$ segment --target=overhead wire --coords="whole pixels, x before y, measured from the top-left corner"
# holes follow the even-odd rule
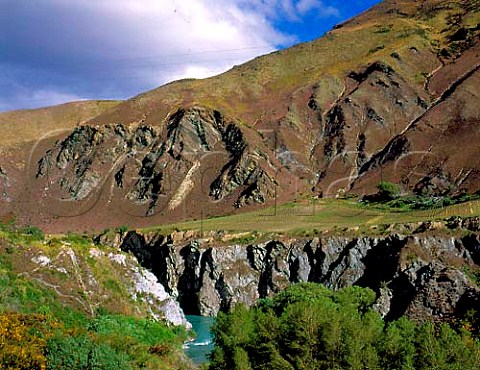
[[[176,70],[170,67],[179,66],[179,61],[159,62],[153,62],[157,59],[205,55],[218,53],[222,54],[250,50],[254,50],[270,48],[273,45],[258,45],[247,47],[211,50],[205,50],[196,52],[174,53],[155,56],[107,59],[86,61],[77,63],[70,63],[66,65],[67,61],[56,63],[51,63],[48,69],[59,70],[76,69],[93,64],[95,65],[84,72],[96,72],[118,70],[133,70],[141,68],[144,73],[149,67],[156,70],[154,74],[145,73],[142,75],[123,75],[118,79],[119,81],[132,80],[145,80],[159,78],[163,77],[163,74],[158,74],[158,69],[169,70]],[[252,56],[245,60],[239,60],[239,58],[233,57],[213,58],[191,61],[192,66],[214,62],[232,62],[243,63],[256,56]],[[233,64],[220,69],[202,69],[206,74],[222,73],[232,67]],[[152,61],[152,63],[146,64],[139,63],[127,66],[115,66],[114,64],[120,62],[136,62],[146,61]],[[94,78],[95,82],[117,81],[116,77],[112,76],[110,77]],[[27,99],[31,102],[45,102],[52,101],[51,97],[37,99]],[[165,82],[153,83],[149,86],[145,86],[145,91],[168,82],[166,79]],[[26,74],[39,72],[33,70],[24,73]],[[76,95],[74,91],[67,94]],[[182,64],[189,64],[182,60]]]

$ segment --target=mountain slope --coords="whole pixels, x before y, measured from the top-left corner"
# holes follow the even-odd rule
[[[28,110],[22,110],[6,112],[0,112],[0,127],[2,131],[2,135],[0,138],[0,148],[3,149],[25,142],[29,142],[37,140],[43,135],[50,133],[50,135],[55,134],[55,130],[65,130],[72,129],[77,125],[82,124],[92,118],[115,106],[121,102],[117,101],[97,101],[91,100],[68,103],[52,107]]]
[[[242,208],[318,195],[330,196],[349,191],[359,194],[370,192],[385,178],[401,183],[404,190],[435,194],[480,190],[478,148],[473,143],[478,136],[479,106],[478,86],[479,72],[480,1],[401,1],[387,0],[355,18],[340,25],[320,39],[258,58],[218,76],[207,79],[178,81],[140,95],[113,107],[71,132],[42,142],[31,152],[26,169],[22,174],[8,175],[8,166],[2,163],[4,183],[18,183],[15,190],[11,185],[3,198],[10,199],[4,212],[12,212],[28,223],[40,224],[52,230],[63,230],[82,224],[85,229],[124,224],[142,226],[235,212]],[[460,152],[453,148],[468,140],[473,144]]]

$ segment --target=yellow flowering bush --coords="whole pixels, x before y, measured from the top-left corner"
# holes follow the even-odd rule
[[[0,369],[3,370],[42,370],[46,369],[46,364],[45,351],[48,338],[51,336],[53,325],[44,315],[32,314],[28,315],[24,314],[7,312],[2,312],[0,315]]]

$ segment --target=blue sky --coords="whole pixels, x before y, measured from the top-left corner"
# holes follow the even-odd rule
[[[0,0],[0,111],[40,107],[81,99],[125,99],[173,80],[188,77],[201,78],[217,74],[259,55],[297,43],[317,38],[337,24],[369,8],[380,0],[323,1],[319,0]]]

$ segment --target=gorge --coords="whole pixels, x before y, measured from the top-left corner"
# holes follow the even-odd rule
[[[136,256],[141,265],[151,270],[172,297],[176,298],[186,314],[214,316],[221,310],[227,311],[239,302],[251,307],[258,299],[268,297],[293,283],[306,282],[318,282],[333,290],[354,285],[372,288],[377,294],[376,309],[388,320],[393,320],[405,315],[419,321],[429,319],[447,321],[478,304],[479,289],[476,282],[480,260],[480,220],[476,218],[462,220],[454,219],[433,223],[429,222],[419,223],[409,236],[396,233],[380,236],[334,234],[309,238],[280,237],[260,242],[230,244],[192,235],[187,238],[181,232],[168,235],[153,232],[143,233],[135,231],[101,235],[96,238],[97,242],[117,247]]]

